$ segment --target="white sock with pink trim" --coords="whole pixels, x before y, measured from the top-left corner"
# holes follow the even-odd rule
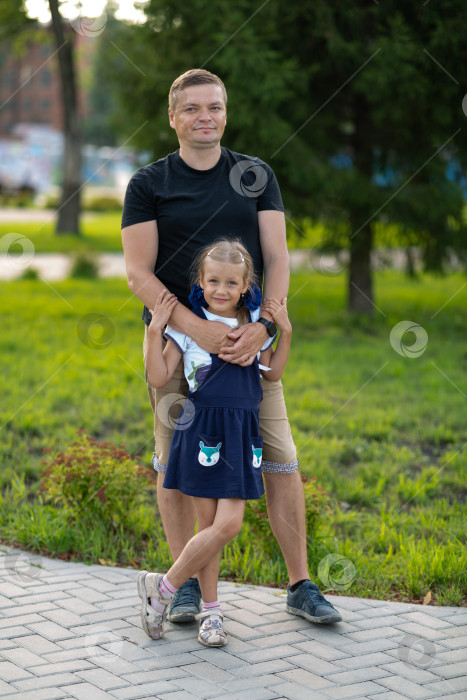
[[[207,603],[203,602],[203,607],[202,612],[211,612],[214,614],[222,614],[221,611],[221,605],[219,601],[215,601],[213,602],[209,602]]]
[[[178,589],[172,586],[166,575],[164,575],[159,584],[159,592],[163,600],[170,600]],[[166,608],[157,598],[151,596],[150,601],[151,605],[156,611],[160,612],[164,612]]]

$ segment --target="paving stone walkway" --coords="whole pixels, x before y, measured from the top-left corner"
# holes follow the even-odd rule
[[[266,700],[271,699],[313,700],[352,699],[385,700],[443,698],[447,700],[467,699],[467,608],[441,608],[336,596],[328,596],[343,614],[343,622],[330,626],[318,626],[286,613],[284,592],[274,589],[220,582],[220,595],[227,621],[229,644],[223,649],[207,649],[197,642],[197,624],[168,625],[166,636],[160,641],[150,640],[141,629],[135,570],[53,560],[2,545],[0,553],[0,696],[36,700],[75,698],[79,700],[131,700],[141,698],[159,698],[163,700],[226,699]]]

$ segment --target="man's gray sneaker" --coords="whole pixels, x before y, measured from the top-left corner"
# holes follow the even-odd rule
[[[198,580],[197,578],[190,578],[178,589],[173,598],[168,612],[167,619],[171,622],[189,622],[194,621],[196,616],[200,613],[201,607],[201,592]]]
[[[328,624],[343,621],[340,613],[333,607],[331,603],[324,598],[316,584],[310,581],[304,581],[293,593],[288,585],[287,596],[286,610],[291,613],[296,615],[301,616],[310,621],[316,623]]]

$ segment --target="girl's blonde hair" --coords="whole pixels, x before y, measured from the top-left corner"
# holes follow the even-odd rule
[[[206,246],[199,251],[194,260],[191,268],[190,285],[199,284],[204,268],[204,264],[207,258],[215,262],[243,265],[243,281],[248,280],[248,292],[256,282],[253,261],[249,253],[239,239],[234,239],[220,238],[208,246]],[[248,309],[242,306],[237,311],[237,316],[239,325],[243,325],[249,322],[249,316]]]

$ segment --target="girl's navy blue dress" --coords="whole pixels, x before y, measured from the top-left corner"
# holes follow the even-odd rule
[[[251,366],[243,367],[220,360],[217,355],[211,354],[212,364],[194,392],[190,392],[179,417],[172,441],[164,483],[164,488],[177,489],[188,495],[212,498],[229,498],[256,499],[261,497],[264,491],[261,469],[263,439],[259,434],[259,404],[262,399],[262,391],[257,357]],[[198,316],[205,318],[202,309],[193,309]]]

